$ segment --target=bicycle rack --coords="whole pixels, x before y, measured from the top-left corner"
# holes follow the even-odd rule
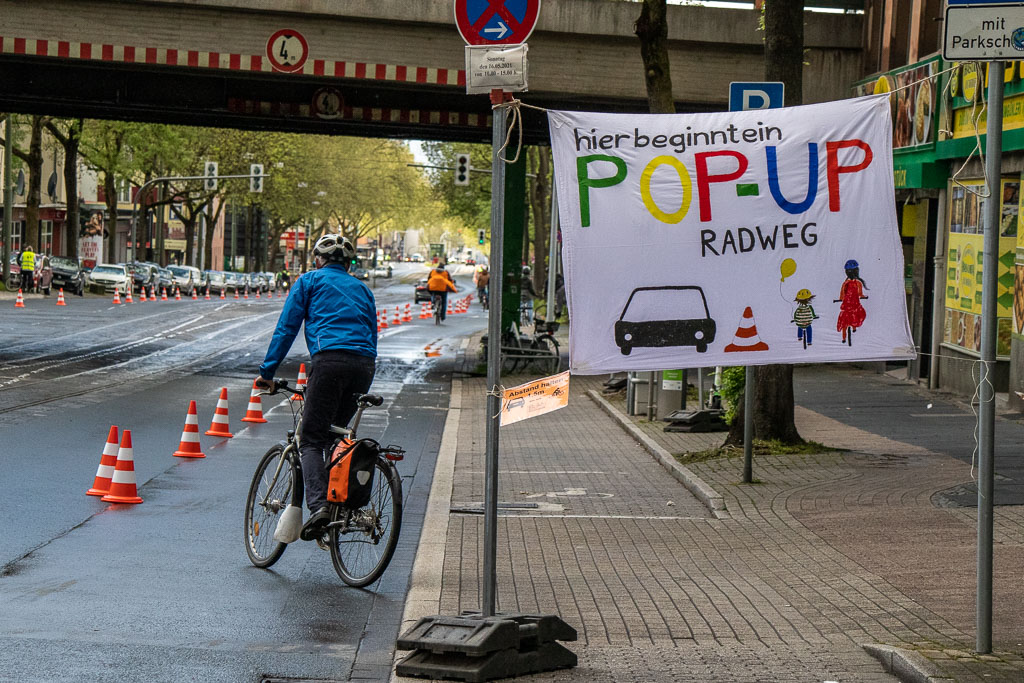
[[[478,613],[467,612],[458,617],[434,616],[422,618],[398,639],[397,649],[414,651],[397,664],[396,673],[401,676],[453,679],[475,682],[485,681],[577,666],[577,655],[555,641],[576,641],[578,632],[556,615],[498,614],[492,617],[483,617]]]

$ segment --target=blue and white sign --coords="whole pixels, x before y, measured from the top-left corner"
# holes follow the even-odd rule
[[[531,33],[537,21],[541,0],[455,0],[454,9],[456,24],[465,41],[470,45],[514,45],[524,43]]]
[[[779,108],[784,107],[784,82],[731,82],[729,92],[729,111],[736,111]]]

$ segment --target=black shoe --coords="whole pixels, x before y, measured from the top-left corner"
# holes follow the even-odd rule
[[[321,534],[325,525],[329,522],[330,514],[329,508],[325,506],[314,512],[303,526],[300,533],[300,538],[305,541],[313,540]]]

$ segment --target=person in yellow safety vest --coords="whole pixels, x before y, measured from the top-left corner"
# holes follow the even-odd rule
[[[31,246],[27,245],[22,252],[20,260],[21,274],[21,288],[27,293],[33,288],[34,284],[35,254]]]

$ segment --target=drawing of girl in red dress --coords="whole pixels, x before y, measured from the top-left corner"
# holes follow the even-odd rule
[[[857,261],[850,259],[844,266],[847,278],[843,283],[839,294],[840,298],[833,301],[840,303],[840,310],[837,322],[837,331],[842,332],[842,341],[852,345],[852,333],[861,326],[866,318],[866,312],[860,300],[869,298],[863,293],[867,286],[859,275],[859,265]],[[849,329],[850,339],[846,337]]]

